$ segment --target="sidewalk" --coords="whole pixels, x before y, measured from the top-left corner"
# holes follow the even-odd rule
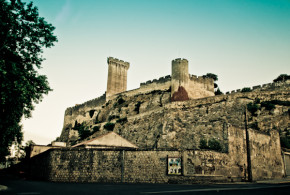
[[[279,179],[269,180],[256,181],[256,183],[263,184],[278,184],[289,183],[290,185],[290,176],[287,176],[287,177]]]

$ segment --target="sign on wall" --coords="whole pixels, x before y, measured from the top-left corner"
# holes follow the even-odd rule
[[[181,175],[181,158],[179,157],[168,157],[168,175]]]

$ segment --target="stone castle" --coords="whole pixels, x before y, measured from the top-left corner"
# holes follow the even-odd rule
[[[289,81],[272,83],[253,87],[248,93],[238,90],[222,95],[214,95],[214,79],[203,76],[197,77],[188,73],[188,61],[184,59],[176,59],[171,62],[172,75],[141,83],[139,88],[127,92],[127,72],[130,66],[128,62],[108,57],[108,77],[106,93],[100,97],[66,109],[64,119],[64,124],[59,141],[66,142],[69,147],[50,150],[38,156],[34,162],[35,166],[46,170],[35,172],[35,176],[54,181],[111,182],[190,183],[202,180],[219,180],[235,181],[280,178],[286,175],[285,163],[281,151],[279,134],[284,134],[289,131],[290,85]],[[105,149],[90,146],[90,149],[79,146],[112,132],[111,136],[120,136],[136,147],[132,148],[109,146]],[[179,174],[173,175],[166,171],[174,156],[180,164]],[[85,140],[81,140],[79,134],[81,127],[91,132]]]
[[[105,102],[114,101],[118,96],[131,97],[138,95],[146,94],[158,91],[165,94],[164,103],[178,101],[184,101],[192,99],[197,99],[207,97],[214,96],[214,79],[203,76],[198,77],[194,75],[190,75],[188,71],[188,61],[185,59],[176,59],[172,61],[172,72],[171,76],[162,77],[157,80],[149,81],[140,84],[140,88],[129,91],[127,91],[127,72],[130,66],[130,63],[114,58],[110,57],[107,59],[108,65],[108,70],[107,91],[103,96],[68,109],[66,110],[64,128],[61,136],[61,140],[66,142],[73,137],[73,139],[77,137],[77,132],[73,128],[76,123],[81,123],[85,122],[92,125],[96,124],[96,120],[103,121],[102,119],[91,120],[92,117],[88,117],[89,113],[98,112],[101,108],[101,107]],[[80,110],[83,114],[84,118],[79,114]],[[77,115],[78,116],[70,117],[73,115]],[[84,114],[85,111],[88,115]]]

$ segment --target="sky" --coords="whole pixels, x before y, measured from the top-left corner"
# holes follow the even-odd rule
[[[43,56],[46,58],[39,73],[46,75],[53,91],[46,95],[41,103],[36,105],[31,118],[22,120],[24,135],[24,143],[28,140],[32,140],[37,144],[47,145],[61,134],[65,109],[100,96],[106,91],[108,66],[106,59],[110,56],[130,62],[130,68],[128,72],[127,90],[138,88],[141,83],[171,74],[171,60],[178,58],[186,58],[189,62],[189,74],[200,76],[210,72],[218,75],[218,84],[222,92],[269,83],[281,74],[290,74],[290,0],[142,0],[33,0],[34,5],[38,7],[40,16],[56,27],[55,34],[58,38],[58,42],[54,47],[44,50]]]

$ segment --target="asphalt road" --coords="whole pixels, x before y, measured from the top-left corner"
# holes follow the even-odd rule
[[[251,195],[266,194],[273,194],[277,195],[281,194],[286,195],[290,193],[290,183],[280,184],[224,184],[202,185],[198,184],[194,185],[184,185],[162,184],[108,184],[86,183],[59,183],[39,181],[35,181],[20,179],[8,179],[2,178],[0,181],[0,185],[7,186],[9,190],[0,191],[0,194],[34,195],[43,194],[53,194],[70,195],[79,194],[83,195],[90,194],[142,194],[146,195],[155,194],[203,194],[201,195],[210,194],[232,194],[236,195],[241,194]]]

